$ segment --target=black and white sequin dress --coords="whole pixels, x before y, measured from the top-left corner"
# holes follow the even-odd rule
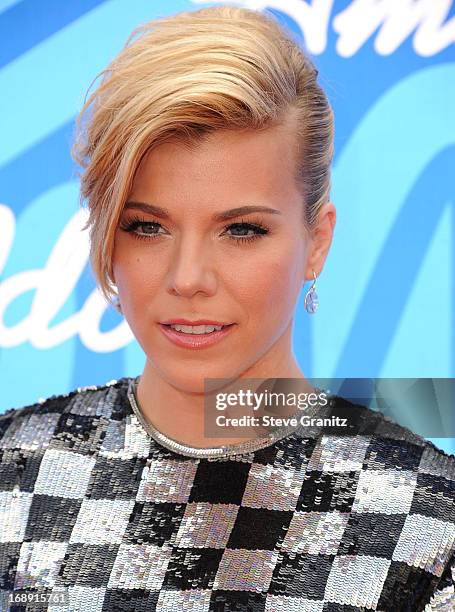
[[[0,416],[0,586],[2,610],[38,610],[96,612],[133,611],[188,612],[323,612],[380,610],[386,612],[455,611],[455,459],[410,431],[390,422],[384,415],[332,395],[330,411],[354,414],[362,426],[359,436],[327,435],[321,431],[277,430],[274,438],[242,443],[220,455],[191,456],[191,448],[172,449],[153,437],[128,395],[137,379],[123,378],[103,386],[80,389],[19,409],[11,410]],[[28,604],[10,603],[15,593],[41,594],[43,598]],[[46,595],[67,593],[66,603],[48,607]]]

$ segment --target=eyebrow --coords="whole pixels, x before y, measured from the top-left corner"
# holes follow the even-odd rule
[[[225,221],[239,216],[258,212],[272,214],[282,214],[280,210],[264,206],[256,205],[238,207],[214,214],[212,219],[216,222]],[[170,219],[171,215],[167,209],[147,203],[135,201],[129,201],[124,205],[124,210],[131,209],[141,210],[143,212],[151,214],[163,219]]]

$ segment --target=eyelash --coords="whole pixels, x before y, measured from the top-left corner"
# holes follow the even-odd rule
[[[249,230],[257,230],[258,233],[248,236],[236,236],[238,237],[228,236],[235,243],[248,243],[260,238],[269,233],[269,230],[265,227],[260,219],[248,221],[242,219],[238,222],[229,224],[223,229],[225,231],[233,227],[244,226]],[[131,233],[134,238],[141,240],[147,240],[154,239],[160,235],[159,233],[147,234],[149,235],[136,233],[136,229],[142,225],[150,225],[162,227],[161,224],[155,221],[150,221],[137,217],[132,217],[127,223],[120,224],[120,228],[125,231]]]

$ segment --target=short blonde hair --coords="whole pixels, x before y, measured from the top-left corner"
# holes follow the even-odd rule
[[[82,167],[80,198],[88,202],[89,216],[85,229],[90,228],[90,261],[101,292],[109,302],[116,295],[112,266],[115,231],[140,161],[149,149],[165,142],[176,141],[191,147],[202,141],[205,136],[218,129],[257,130],[279,125],[294,116],[296,155],[296,179],[302,193],[303,207],[302,219],[310,229],[314,227],[320,207],[329,200],[334,126],[333,113],[324,91],[317,82],[317,70],[290,33],[269,14],[232,6],[214,6],[150,21],[134,30],[120,53],[98,77],[102,76],[101,83],[86,101],[77,118],[75,138],[72,150],[73,159]]]

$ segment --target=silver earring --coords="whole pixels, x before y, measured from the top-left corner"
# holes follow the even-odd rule
[[[316,275],[313,269],[313,276],[314,280],[310,288],[305,297],[304,304],[305,308],[309,314],[314,314],[318,307],[319,303],[318,296],[315,289],[316,283]]]
[[[120,301],[118,297],[114,299],[113,304],[114,308],[120,313],[122,313]]]

